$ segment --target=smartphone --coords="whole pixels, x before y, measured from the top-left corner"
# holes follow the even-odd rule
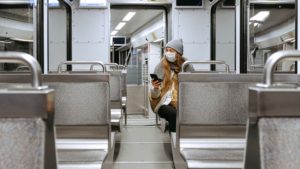
[[[157,78],[159,77],[155,74],[150,74],[151,77],[154,81],[159,80],[157,81],[162,82],[164,80]]]

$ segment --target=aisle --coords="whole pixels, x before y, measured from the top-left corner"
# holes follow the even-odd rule
[[[114,169],[172,169],[173,167],[171,148],[170,141],[168,132],[162,134],[161,130],[154,125],[154,118],[147,119],[139,115],[131,115],[128,119],[128,125],[122,128],[122,133],[117,133],[116,138],[114,161]]]

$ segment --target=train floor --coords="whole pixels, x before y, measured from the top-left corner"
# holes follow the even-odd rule
[[[155,125],[155,118],[153,117],[147,118],[142,115],[129,115],[128,118],[127,126],[123,125],[120,132],[116,133],[116,139],[114,157],[114,165],[113,169],[174,169],[173,164],[169,132],[163,132],[160,128]]]

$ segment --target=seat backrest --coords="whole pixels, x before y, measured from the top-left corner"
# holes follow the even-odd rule
[[[299,140],[300,136],[300,130],[299,126],[300,122],[300,118],[263,118],[258,121],[259,135],[260,157],[261,165],[260,163],[262,169],[281,169],[285,168],[294,169],[298,168],[300,165],[299,157],[300,158],[299,150],[300,144]]]
[[[97,136],[107,138],[109,139],[110,127],[109,101],[110,96],[109,92],[110,88],[109,83],[109,74],[103,73],[90,73],[82,73],[48,74],[41,76],[45,84],[56,90],[55,103],[55,123],[57,131],[57,135],[68,133],[70,137],[77,137],[80,135],[86,137],[84,130],[78,129],[79,126],[99,126],[102,132]],[[11,74],[9,75],[2,75],[0,79],[0,86],[3,87],[12,86],[16,87],[30,81],[31,77],[30,75]],[[64,129],[60,128],[61,126],[65,126]],[[78,130],[83,132],[79,133],[78,134]],[[69,129],[65,128],[69,125]],[[69,132],[73,130],[77,132]],[[71,127],[76,126],[76,129]]]
[[[300,132],[300,114],[299,110],[300,106],[300,92],[299,88],[282,87],[281,88],[251,87],[249,90],[249,120],[247,128],[247,142],[245,158],[245,169],[250,169],[254,168],[261,169],[266,169],[299,168],[300,162],[299,160],[300,156],[299,149],[300,145],[299,141],[300,135],[299,130]]]
[[[54,90],[48,89],[38,90],[26,89],[20,89],[16,90],[10,89],[12,90],[1,90],[0,94],[0,154],[1,158],[0,163],[0,168],[7,169],[13,168],[16,169],[57,169],[56,157],[55,140],[53,123],[54,119]]]
[[[216,125],[221,124],[246,124],[247,116],[247,105],[248,101],[247,96],[247,90],[251,83],[227,82],[228,83],[220,82],[208,82],[200,83],[188,82],[184,82],[180,84],[180,88],[179,92],[180,94],[179,101],[180,123],[189,124],[209,125],[212,124]]]
[[[110,120],[109,109],[109,74],[49,74],[43,76],[44,83],[55,89],[57,94],[55,100],[56,108],[55,124],[58,125],[108,125]]]
[[[192,73],[180,73],[179,78],[178,123],[179,131],[187,131],[184,127],[196,126],[210,126],[211,130],[216,132],[218,134],[212,137],[231,137],[229,130],[225,130],[227,126],[242,126],[242,129],[239,129],[241,135],[237,137],[244,137],[245,133],[245,128],[248,117],[248,87],[252,86],[261,81],[263,75],[235,74],[214,74]],[[288,79],[289,75],[277,78],[277,80]],[[219,126],[219,129],[225,131],[222,133],[218,133],[218,129],[212,126]],[[187,135],[187,132],[180,132],[181,136]],[[293,80],[297,80],[296,76]],[[236,129],[231,128],[235,131]],[[224,134],[225,132],[229,133]]]
[[[121,84],[122,96],[127,96],[127,71],[126,73],[122,72],[121,80]]]
[[[209,125],[236,124],[246,124],[247,117],[248,91],[248,87],[260,81],[261,76],[254,76],[227,74],[210,74],[188,73],[179,74],[179,122],[182,124]],[[218,78],[222,75],[223,79]]]
[[[122,86],[121,82],[122,76],[122,72],[120,71],[111,71],[107,72],[110,74],[110,81],[109,79],[110,87],[110,100],[116,102],[121,102],[122,96]]]

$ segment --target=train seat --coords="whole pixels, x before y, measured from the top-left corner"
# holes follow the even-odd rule
[[[174,163],[180,166],[176,168],[233,168],[237,169],[243,167],[243,157],[245,144],[246,122],[248,117],[247,112],[248,96],[248,87],[259,81],[262,76],[252,75],[248,76],[229,74],[181,73],[179,76],[179,88],[178,117],[177,132],[172,134],[173,151]],[[184,161],[187,165],[182,165]],[[183,157],[183,160],[177,158]]]
[[[59,168],[62,169],[74,168],[75,165],[78,168],[86,166],[98,168],[111,168],[114,148],[114,133],[110,133],[110,125],[109,102],[110,98],[109,91],[109,75],[105,73],[97,74],[73,74],[48,74],[43,76],[43,80],[49,87],[54,88],[57,92],[55,99],[55,113],[56,111],[55,121],[57,136],[56,144],[58,154]]]
[[[299,128],[300,121],[299,106],[300,92],[299,88],[267,88],[253,87],[249,89],[249,115],[250,117],[248,125],[247,143],[244,169],[250,169],[254,168],[261,169],[283,169],[281,168],[290,169],[299,168],[300,162],[298,159],[300,158],[299,149],[300,145],[299,141],[300,135],[300,126]]]
[[[14,82],[20,80],[13,75],[1,75],[0,78],[1,83],[0,96],[0,154],[1,158],[0,163],[0,168],[7,169],[15,168],[16,169],[56,169],[57,167],[55,143],[54,118],[54,90],[42,85],[41,76],[41,71],[40,66],[34,58],[28,54],[16,52],[0,52],[0,62],[11,63],[21,63],[31,67],[30,68],[32,75],[24,81],[21,81],[25,84],[14,85],[6,83],[13,79]],[[27,85],[30,80],[32,81],[32,85]]]
[[[110,99],[111,117],[111,125],[116,126],[120,132],[121,126],[121,119],[123,114],[122,109],[122,82],[121,76],[122,78],[122,73],[123,72],[115,70],[117,71],[108,71],[106,72],[110,74],[110,81],[109,79],[110,87]]]
[[[127,125],[127,110],[126,112],[127,108],[126,110],[127,102],[127,71],[125,68],[123,71],[122,69],[121,83],[122,99],[121,97],[122,103],[122,111],[124,115],[125,121],[125,125]]]

